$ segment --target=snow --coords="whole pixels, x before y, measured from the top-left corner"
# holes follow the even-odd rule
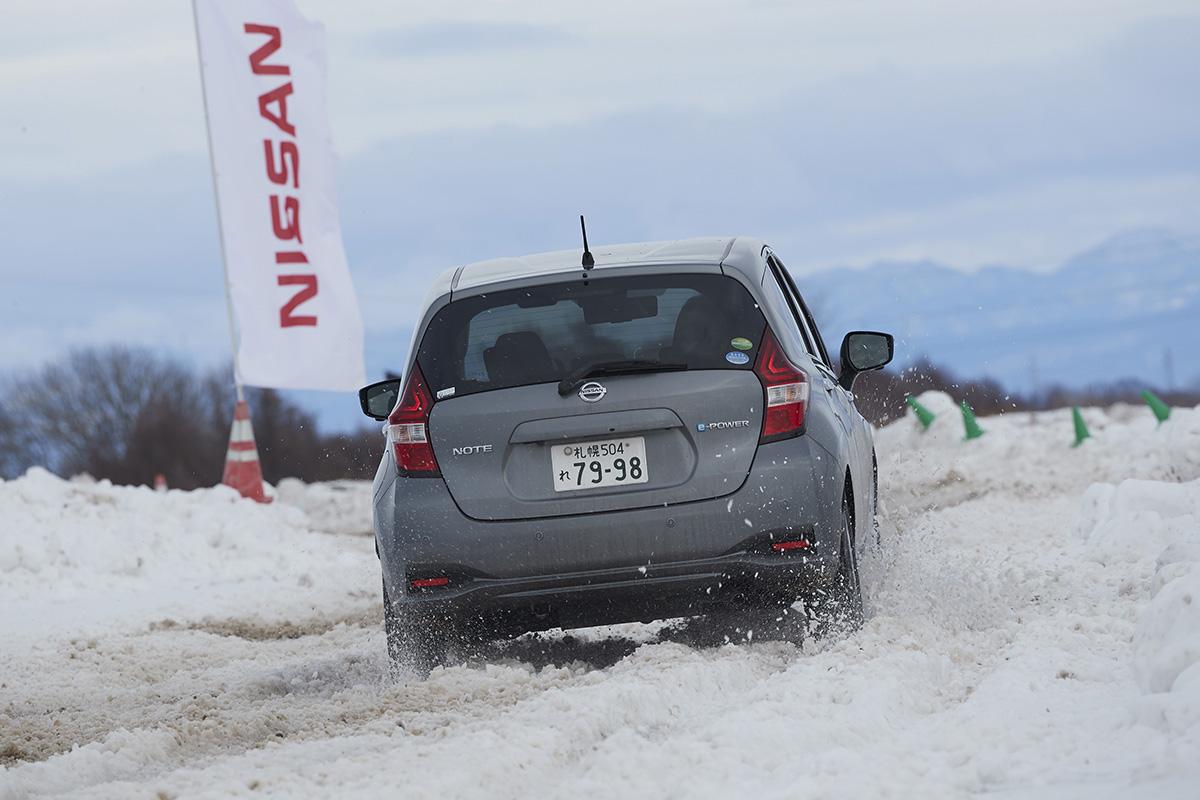
[[[50,633],[87,634],[119,624],[140,625],[177,616],[242,615],[252,608],[254,618],[277,619],[302,612],[321,613],[350,606],[366,580],[378,578],[365,567],[363,555],[372,552],[370,542],[331,536],[296,507],[283,502],[263,506],[243,499],[226,486],[190,492],[172,490],[162,494],[145,487],[116,487],[106,482],[66,481],[36,467],[20,480],[0,483],[0,580],[5,612],[2,631],[7,638],[41,638]],[[329,491],[313,487],[320,496]]]
[[[331,533],[373,535],[372,522],[372,488],[370,482],[345,480],[313,484],[306,484],[294,478],[284,478],[276,488],[276,497],[283,503],[295,506],[304,511],[311,525],[323,531]]]
[[[378,606],[378,574],[369,536],[369,484],[279,485],[275,504],[258,507],[221,488],[188,493],[70,483],[38,471],[0,486],[0,642],[0,797],[377,797],[384,794],[454,797],[603,796],[730,797],[957,797],[982,793],[1016,797],[1196,797],[1200,779],[1200,409],[1178,409],[1160,427],[1145,408],[1084,409],[1094,438],[1073,449],[1069,410],[982,418],[985,437],[964,443],[958,409],[947,396],[920,398],[940,416],[925,434],[910,416],[879,432],[882,544],[862,558],[868,617],[864,630],[842,639],[804,643],[713,644],[690,625],[625,626],[531,637],[484,646],[463,665],[437,670],[426,680],[387,678]]]

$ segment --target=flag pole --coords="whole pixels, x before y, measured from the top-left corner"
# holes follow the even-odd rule
[[[238,356],[239,340],[234,313],[230,286],[228,258],[226,248],[212,135],[211,121],[209,116],[208,97],[204,68],[204,58],[201,46],[197,3],[201,0],[192,0],[193,21],[205,119],[205,126],[209,157],[221,257],[224,278],[226,307],[231,338],[236,396],[238,403],[245,401]]]

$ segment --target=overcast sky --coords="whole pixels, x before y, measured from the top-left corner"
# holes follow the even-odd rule
[[[369,367],[376,371],[404,354],[414,301],[439,269],[477,258],[574,246],[580,210],[598,243],[733,232],[764,236],[800,271],[893,258],[933,258],[969,270],[992,262],[1045,269],[1117,232],[1149,226],[1194,233],[1200,226],[1200,4],[1193,2],[700,2],[367,3],[303,1],[299,6],[329,29],[331,122],[341,159],[341,201],[347,248],[370,334]],[[212,362],[228,350],[190,5],[183,0],[80,2],[6,0],[0,19],[0,298],[0,369],[34,365],[72,345],[116,339],[160,345]]]

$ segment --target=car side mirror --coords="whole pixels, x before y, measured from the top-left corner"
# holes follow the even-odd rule
[[[890,334],[865,331],[855,331],[847,334],[842,343],[840,351],[841,371],[839,383],[845,390],[850,391],[856,378],[861,373],[880,369],[890,362],[894,355],[894,338]]]
[[[373,419],[380,421],[387,419],[398,399],[401,388],[401,382],[398,377],[374,383],[359,390],[360,405],[364,414]]]

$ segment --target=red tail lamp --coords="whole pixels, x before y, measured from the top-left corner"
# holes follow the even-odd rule
[[[809,385],[807,375],[789,361],[771,330],[767,328],[763,336],[754,370],[764,387],[765,407],[760,444],[796,436],[803,432],[806,410],[809,399]]]

